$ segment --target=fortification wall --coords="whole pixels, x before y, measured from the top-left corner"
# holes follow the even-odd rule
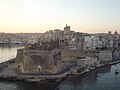
[[[97,52],[93,51],[89,51],[77,50],[70,50],[72,51],[68,50],[62,50],[62,61],[69,62],[70,61],[74,61],[78,59],[76,58],[82,58],[88,56],[86,57],[96,58],[97,56]]]
[[[53,72],[51,73],[57,72],[60,68],[61,70],[61,53],[58,49],[51,51],[46,51],[30,50],[20,49],[17,51],[17,55],[15,63],[16,68],[20,69],[23,73],[31,73],[46,72]]]
[[[110,51],[99,51],[98,56],[98,60],[102,62],[107,62],[105,61],[109,62],[107,61],[112,61],[112,52]]]

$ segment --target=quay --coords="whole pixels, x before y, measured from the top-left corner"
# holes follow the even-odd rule
[[[90,73],[89,72],[98,68],[103,67],[107,65],[112,65],[120,63],[120,61],[109,62],[108,64],[104,64],[96,66],[97,67],[92,68],[88,71],[85,70],[81,72],[74,75],[75,74],[71,74],[71,71],[70,71],[73,66],[74,68],[74,65],[69,66],[69,68],[67,67],[65,71],[62,71],[58,73],[54,74],[23,74],[18,71],[16,71],[15,67],[14,69],[15,59],[14,59],[1,63],[0,64],[0,80],[15,81],[21,81],[30,82],[34,83],[32,82],[39,83],[45,82],[47,81],[51,81],[60,82],[65,79],[71,77],[77,77],[86,73]],[[78,69],[77,67],[76,69]]]

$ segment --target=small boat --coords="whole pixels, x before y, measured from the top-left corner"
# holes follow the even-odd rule
[[[86,72],[89,72],[91,70],[87,69],[86,68]]]
[[[119,74],[119,70],[115,70],[115,75],[118,75]]]

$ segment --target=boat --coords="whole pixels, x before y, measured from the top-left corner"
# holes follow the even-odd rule
[[[115,75],[118,75],[119,74],[119,70],[115,70]]]
[[[115,75],[118,75],[119,74],[119,70],[117,65],[116,64]]]
[[[86,72],[89,72],[91,70],[87,69],[86,68]]]

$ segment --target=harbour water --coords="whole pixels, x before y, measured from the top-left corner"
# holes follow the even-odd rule
[[[3,47],[1,48],[0,46],[0,63],[3,62],[7,61],[8,60],[12,59],[16,57],[17,51],[18,48],[22,48],[23,47],[10,47],[12,48],[7,47]]]
[[[17,82],[0,81],[0,90],[120,90],[120,74],[117,74],[116,76],[115,72],[116,68],[118,70],[120,70],[120,64],[118,64],[116,65],[108,66],[100,68],[97,69],[91,72],[78,77],[70,78],[67,79],[60,83],[52,82],[45,82],[41,84],[40,83],[38,84],[33,83]],[[16,47],[14,48],[0,48],[0,62],[3,62],[13,58],[15,58],[17,52],[17,48]]]

